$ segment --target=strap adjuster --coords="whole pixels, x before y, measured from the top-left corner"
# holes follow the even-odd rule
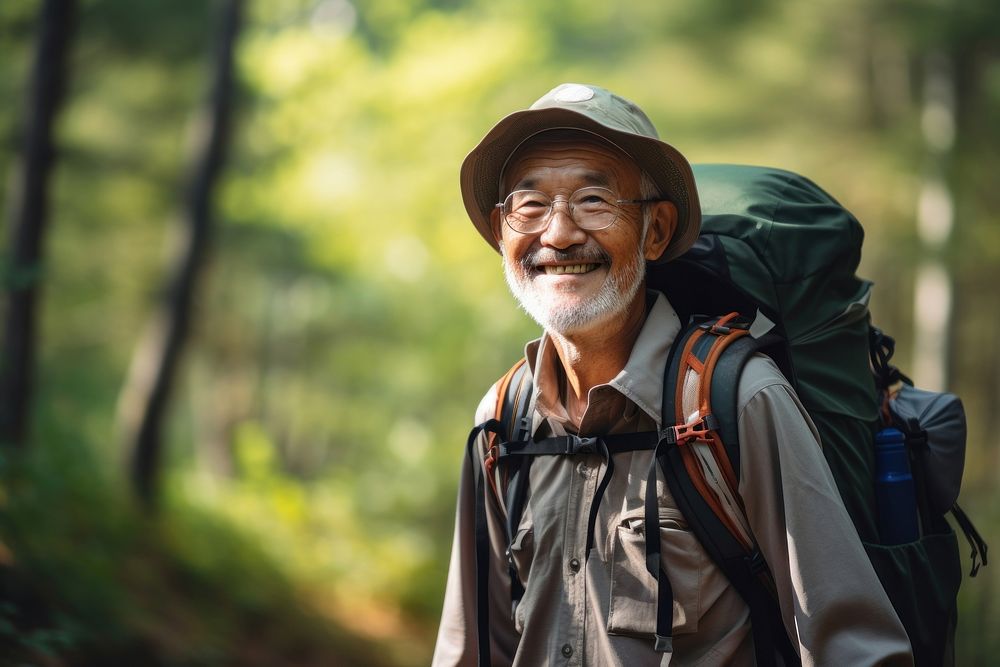
[[[730,313],[730,314],[717,320],[713,323],[709,322],[699,325],[699,328],[713,334],[723,336],[730,334],[735,330],[742,331],[749,330],[750,326],[749,322],[742,318],[738,318],[738,313]]]
[[[673,425],[661,429],[659,434],[660,440],[670,444],[682,445],[692,440],[704,442],[708,442],[710,433],[718,429],[719,425],[718,419],[710,414],[692,421],[686,424]]]
[[[575,435],[568,435],[564,436],[560,436],[557,440],[562,442],[559,446],[562,454],[570,455],[583,454],[590,454],[599,452],[599,438],[595,437],[583,437]]]

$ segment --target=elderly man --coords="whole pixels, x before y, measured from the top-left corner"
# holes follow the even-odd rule
[[[609,480],[607,460],[597,453],[538,457],[529,469],[524,510],[508,538],[505,508],[494,486],[475,483],[489,446],[485,433],[478,436],[473,462],[462,474],[451,568],[433,665],[717,665],[802,663],[828,665],[911,664],[909,641],[865,554],[826,465],[811,421],[775,364],[758,355],[747,364],[738,387],[740,443],[745,452],[739,486],[749,525],[773,575],[780,615],[790,646],[783,657],[755,655],[755,638],[747,605],[692,534],[663,480],[656,480],[661,558],[672,588],[672,641],[664,641],[657,629],[655,581],[647,572],[641,527],[652,451],[617,453]],[[657,430],[661,425],[662,378],[669,351],[683,324],[663,294],[645,290],[645,263],[675,259],[697,239],[701,218],[691,167],[680,153],[660,140],[644,112],[626,100],[598,87],[563,83],[527,109],[503,118],[468,156],[460,178],[466,207],[478,231],[502,255],[505,280],[521,305],[545,331],[524,349],[533,389],[527,427],[533,438],[619,434]],[[477,409],[476,424],[496,418],[501,388],[494,384]],[[477,502],[488,530],[476,533]]]

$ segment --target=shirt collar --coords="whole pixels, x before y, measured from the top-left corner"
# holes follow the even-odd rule
[[[647,297],[653,304],[640,331],[625,367],[605,385],[596,386],[591,391],[604,386],[611,387],[631,401],[661,427],[660,413],[663,393],[663,377],[671,345],[682,328],[679,317],[662,292],[647,290]],[[532,373],[534,386],[535,424],[536,429],[540,419],[550,418],[562,422],[566,421],[567,413],[560,399],[560,362],[551,338],[545,332],[541,337],[525,345],[525,355]]]

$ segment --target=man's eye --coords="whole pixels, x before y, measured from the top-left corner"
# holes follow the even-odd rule
[[[599,193],[585,193],[576,198],[576,202],[575,205],[583,207],[589,210],[603,208],[611,206],[610,199]]]
[[[531,194],[527,194],[516,198],[512,203],[512,208],[516,211],[527,212],[546,209],[550,203],[540,196]]]

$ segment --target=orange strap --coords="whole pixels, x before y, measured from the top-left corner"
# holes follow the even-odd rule
[[[726,325],[739,315],[733,311],[721,319],[708,329],[695,331],[689,338],[682,353],[679,375],[676,385],[675,406],[675,417],[678,424],[685,424],[686,417],[683,413],[684,384],[689,368],[699,375],[698,399],[699,410],[702,420],[712,414],[711,397],[711,383],[716,366],[726,348],[741,337],[750,333],[744,329],[729,329]],[[740,536],[740,532],[714,492],[709,488],[695,454],[691,448],[682,446],[681,455],[692,483],[718,518],[734,536]],[[688,432],[697,440],[708,444],[723,476],[723,480],[743,512],[742,499],[738,492],[738,483],[736,474],[721,438],[717,432],[705,433],[688,428]],[[697,342],[706,334],[718,336],[703,363],[692,352]],[[677,444],[684,445],[680,439]]]
[[[742,543],[747,550],[752,546],[742,539],[741,532],[730,515],[724,508],[716,495],[708,486],[694,451],[689,447],[681,445],[681,455],[690,480],[712,511],[732,535]],[[719,464],[723,469],[723,461],[729,461],[724,452],[724,447],[717,433],[712,432],[709,436],[709,443]],[[738,494],[733,495],[741,505],[741,511],[743,511],[742,503]],[[724,455],[720,458],[716,452],[722,447]]]
[[[494,417],[500,421],[506,395],[513,377],[519,368],[526,362],[526,358],[520,358],[496,384],[497,390],[497,396]],[[496,434],[490,431],[487,435],[487,450],[484,462],[486,477],[495,495],[499,498],[494,470],[497,460]]]

